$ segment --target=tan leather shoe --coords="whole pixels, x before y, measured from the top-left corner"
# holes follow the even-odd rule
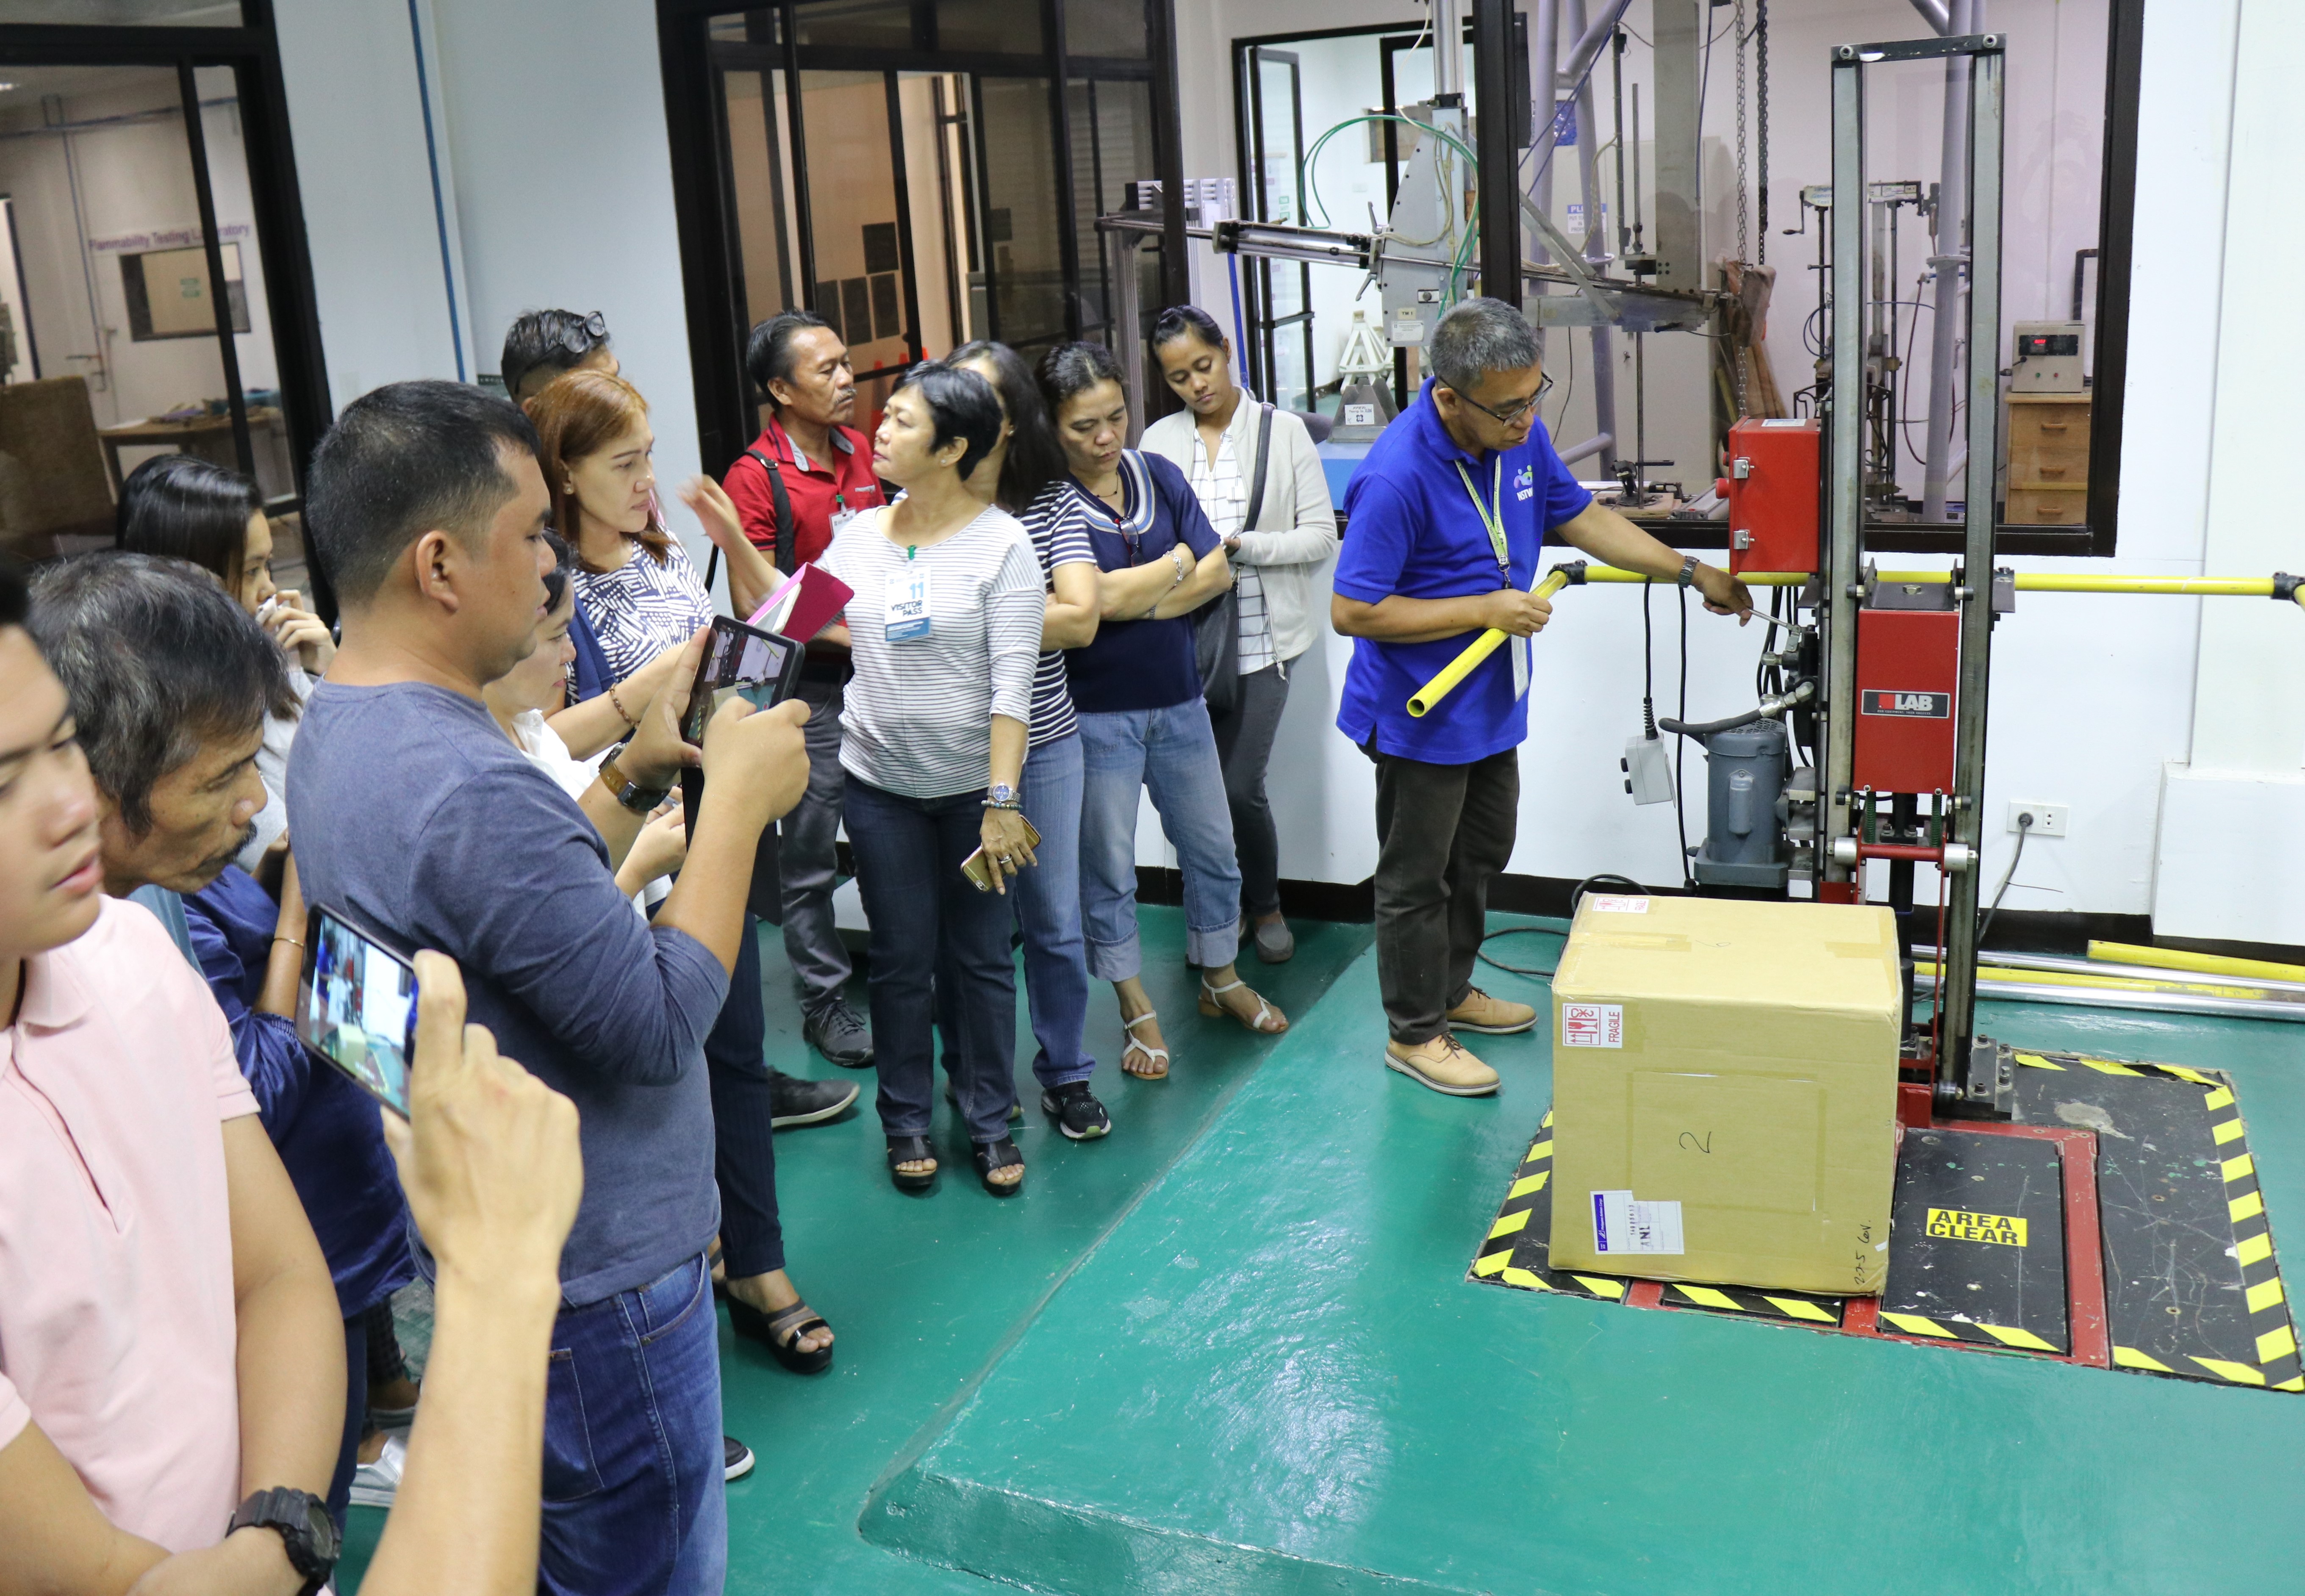
[[[1525,1031],[1534,1027],[1537,1011],[1531,1006],[1496,998],[1476,988],[1468,988],[1465,1000],[1447,1014],[1446,1020],[1450,1028],[1486,1034],[1510,1034]]]
[[[1384,1059],[1389,1068],[1404,1074],[1435,1091],[1452,1096],[1468,1097],[1492,1094],[1498,1089],[1499,1078],[1495,1071],[1481,1062],[1446,1031],[1416,1048],[1388,1041]]]

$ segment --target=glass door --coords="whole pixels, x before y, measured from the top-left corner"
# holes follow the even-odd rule
[[[1300,62],[1297,53],[1256,46],[1249,50],[1251,160],[1250,220],[1303,225],[1304,146]],[[1310,267],[1305,263],[1257,259],[1255,264],[1252,378],[1266,400],[1287,408],[1310,410],[1314,374]]]

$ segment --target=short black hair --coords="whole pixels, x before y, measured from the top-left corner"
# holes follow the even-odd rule
[[[995,371],[991,380],[1006,411],[1012,435],[1002,464],[997,497],[1001,506],[1013,514],[1021,513],[1047,485],[1067,476],[1065,459],[1029,365],[1016,351],[1003,343],[978,339],[961,345],[946,357],[946,362],[956,367],[979,361],[990,363]]]
[[[437,528],[469,536],[484,527],[515,490],[501,457],[506,447],[540,455],[537,430],[517,405],[475,386],[425,378],[392,384],[367,393],[346,407],[315,450],[306,480],[306,529],[342,602],[361,604],[372,598],[402,553],[424,531]]]
[[[26,625],[29,613],[29,592],[21,572],[14,557],[0,553],[0,630]]]
[[[523,312],[508,328],[500,357],[499,373],[509,395],[517,395],[523,379],[539,368],[548,368],[557,372],[571,369],[598,349],[609,346],[610,341],[605,319],[598,311],[584,316],[566,310],[551,309]]]
[[[1188,336],[1196,336],[1212,349],[1223,350],[1227,344],[1221,327],[1209,313],[1195,305],[1178,304],[1163,309],[1152,324],[1148,341],[1150,348],[1155,351],[1176,340]]]
[[[1052,418],[1060,412],[1066,402],[1103,381],[1123,382],[1122,368],[1111,352],[1101,344],[1081,341],[1058,344],[1044,356],[1038,369],[1038,382]]]
[[[191,455],[175,454],[148,459],[126,477],[116,510],[116,546],[123,550],[188,560],[215,574],[231,593],[238,594],[249,520],[262,509],[262,497],[254,480],[237,471]]]
[[[754,326],[748,335],[744,357],[745,369],[764,404],[773,411],[780,408],[769,387],[773,380],[791,380],[794,361],[791,346],[798,333],[809,328],[831,328],[825,318],[805,309],[788,309]]]
[[[957,475],[965,481],[979,461],[998,444],[1003,418],[1000,402],[991,382],[976,372],[956,368],[945,361],[930,361],[910,368],[891,393],[917,390],[928,408],[935,428],[931,450],[940,450],[957,437],[965,442],[964,452],[957,463]]]
[[[557,608],[571,581],[576,560],[574,548],[555,531],[548,530],[545,534],[546,540],[555,555],[555,567],[545,574],[548,612]]]
[[[65,687],[92,776],[131,831],[141,836],[151,828],[150,796],[156,784],[194,757],[205,740],[251,734],[268,717],[293,717],[300,709],[283,651],[258,624],[201,569],[183,560],[107,549],[67,559],[43,571],[33,587],[30,627],[48,663]]]

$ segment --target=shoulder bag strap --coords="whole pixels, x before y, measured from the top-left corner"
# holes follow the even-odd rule
[[[1258,437],[1242,531],[1254,530],[1261,513],[1267,477],[1272,435],[1273,405],[1268,402],[1261,403]]]
[[[781,475],[780,463],[774,455],[749,447],[745,453],[762,465],[767,472],[773,498],[777,526],[776,563],[780,573],[789,576],[797,569],[795,523],[788,495]]]

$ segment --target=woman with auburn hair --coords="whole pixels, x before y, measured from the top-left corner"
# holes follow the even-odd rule
[[[579,369],[558,377],[523,406],[538,429],[554,528],[576,553],[574,585],[609,671],[604,692],[550,719],[574,755],[583,758],[629,732],[691,638],[714,618],[714,605],[693,564],[661,520],[651,461],[654,441],[645,401],[633,384],[602,370]],[[755,920],[747,913],[727,1003],[704,1047],[713,1103],[727,1291],[735,1330],[763,1343],[784,1366],[804,1374],[826,1370],[831,1363],[833,1332],[800,1296],[787,1275],[776,1197],[772,1134],[775,1124],[811,1124],[836,1116],[860,1095],[855,1084],[800,1080],[766,1066],[765,1024]],[[773,566],[744,539],[733,507],[718,484],[698,476],[682,494],[730,562],[731,589],[740,605],[777,581]],[[605,736],[571,736],[562,724],[576,715],[600,716],[607,704]]]

